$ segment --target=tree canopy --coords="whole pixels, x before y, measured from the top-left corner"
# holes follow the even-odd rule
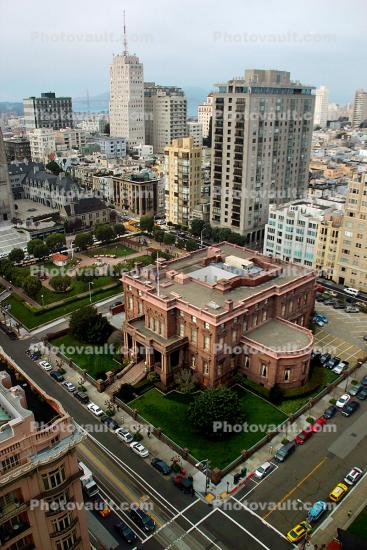
[[[70,319],[69,330],[71,335],[83,342],[93,344],[100,345],[106,342],[112,332],[112,328],[105,317],[98,313],[95,307],[91,305],[92,306],[86,306],[73,312]]]

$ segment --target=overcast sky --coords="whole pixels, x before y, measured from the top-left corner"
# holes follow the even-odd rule
[[[181,86],[196,86],[210,90],[212,84],[243,74],[245,68],[275,68],[290,71],[293,79],[317,86],[324,84],[330,88],[332,100],[342,103],[352,102],[355,89],[362,87],[367,88],[366,54],[367,48],[367,0],[310,0],[303,2],[291,0],[169,0],[64,0],[57,2],[42,0],[0,0],[2,24],[0,43],[0,68],[1,80],[0,101],[13,101],[48,90],[55,91],[57,95],[83,96],[88,88],[90,96],[108,91],[108,68],[113,54],[122,51],[122,10],[126,9],[129,51],[137,53],[144,64],[145,80]]]

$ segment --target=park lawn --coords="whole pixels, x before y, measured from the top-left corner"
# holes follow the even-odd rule
[[[117,370],[121,368],[121,364],[117,362],[112,354],[103,353],[96,353],[97,349],[92,353],[94,345],[90,344],[85,344],[70,335],[66,335],[52,340],[51,344],[58,347],[62,346],[62,351],[65,356],[69,358],[82,369],[87,371],[93,378],[97,379],[101,377],[101,373]],[[72,348],[77,348],[74,352]],[[82,348],[86,348],[83,353]]]
[[[232,434],[225,438],[217,441],[204,438],[192,430],[187,416],[187,409],[193,397],[174,392],[165,395],[153,388],[128,404],[138,410],[139,414],[156,427],[162,428],[163,433],[183,448],[188,448],[193,456],[199,460],[209,459],[212,467],[223,468],[239,456],[242,450],[248,449],[263,437],[264,433],[257,431],[248,431]],[[237,390],[245,416],[245,422],[252,424],[277,425],[288,418],[283,413],[262,399],[238,387]]]
[[[39,326],[69,314],[82,307],[91,304],[88,296],[78,299],[77,298],[73,301],[56,307],[50,310],[46,310],[37,314],[37,315],[25,306],[24,301],[14,294],[5,301],[12,306],[9,312],[11,315],[28,329],[31,330]],[[92,295],[92,303],[94,303],[115,295],[121,295],[121,289],[120,285],[115,286],[115,287],[104,290],[99,290]]]
[[[83,253],[88,256],[93,257],[99,255],[114,255],[117,257],[122,257],[127,256],[136,252],[136,251],[131,248],[120,243],[116,243],[118,244],[114,244],[106,245],[101,247],[90,249]]]
[[[347,530],[348,532],[360,537],[362,539],[367,541],[367,505],[360,513]]]
[[[71,279],[71,287],[69,291],[65,292],[57,292],[45,287],[43,287],[36,295],[34,299],[41,305],[48,305],[72,296],[77,296],[82,293],[88,291],[89,287],[87,282],[79,280],[76,280],[73,276]],[[97,276],[93,278],[93,282],[92,289],[95,289],[112,284],[117,280],[110,276]]]

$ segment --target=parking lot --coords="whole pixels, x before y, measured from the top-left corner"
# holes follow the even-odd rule
[[[362,339],[367,333],[367,314],[363,313],[357,313],[349,314],[342,310],[333,309],[333,307],[325,305],[321,303],[316,303],[315,306],[316,311],[326,316],[329,322],[322,327],[317,327],[315,335],[315,348],[335,355],[353,364],[359,359],[367,355],[367,342]]]

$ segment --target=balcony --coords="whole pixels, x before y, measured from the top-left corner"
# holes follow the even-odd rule
[[[0,525],[9,520],[11,517],[27,510],[29,506],[29,503],[17,499],[13,499],[13,500],[4,506],[0,507]]]
[[[0,548],[2,544],[10,542],[14,538],[18,536],[30,528],[30,524],[25,521],[20,521],[17,523],[13,522],[13,524],[8,523],[0,527]]]
[[[65,528],[61,530],[50,533],[50,538],[54,538],[65,535],[70,530],[78,523],[78,518],[76,517],[74,518],[73,518],[69,525]]]

